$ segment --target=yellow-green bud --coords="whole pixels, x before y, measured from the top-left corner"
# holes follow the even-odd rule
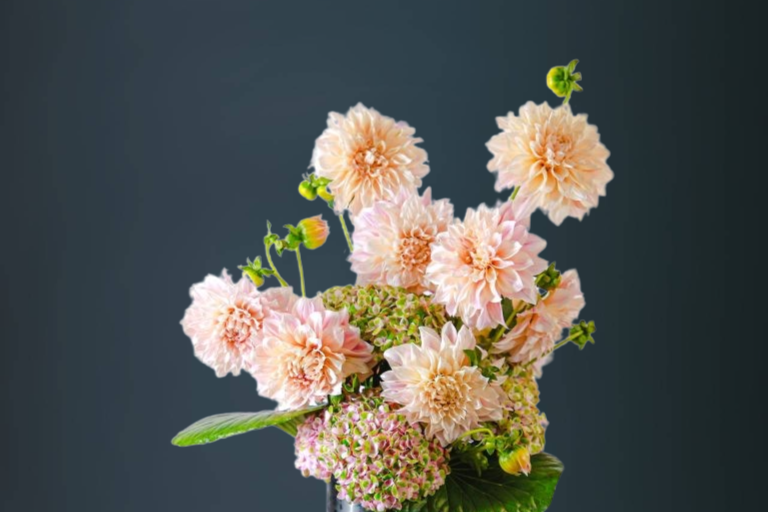
[[[550,90],[559,97],[565,97],[563,104],[567,104],[573,91],[583,91],[577,82],[581,80],[581,73],[575,72],[575,68],[579,60],[573,60],[566,66],[557,66],[550,69],[547,75],[547,85]]]
[[[328,191],[327,187],[323,186],[319,187],[316,191],[318,196],[319,195],[323,200],[328,201],[332,201],[335,197]]]
[[[248,267],[242,267],[243,273],[243,277],[247,277],[250,278],[257,288],[264,284],[264,279],[257,271],[252,268]]]
[[[531,465],[530,454],[527,448],[523,446],[520,446],[511,451],[502,453],[499,457],[499,465],[507,474],[517,475],[521,473],[528,475],[531,471]]]
[[[311,201],[316,199],[318,194],[315,188],[307,181],[302,181],[300,184],[298,189],[300,194],[305,198]]]
[[[559,97],[565,97],[569,90],[569,87],[565,78],[565,66],[558,66],[550,69],[547,75],[547,86]]]

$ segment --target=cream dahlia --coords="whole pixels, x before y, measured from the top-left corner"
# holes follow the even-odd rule
[[[195,354],[202,362],[215,370],[218,377],[223,377],[229,373],[238,376],[242,368],[247,368],[249,360],[262,335],[263,322],[273,312],[287,311],[293,304],[294,296],[290,288],[271,288],[261,294],[249,279],[242,278],[235,284],[227,271],[223,269],[221,277],[210,275],[205,278],[203,282],[193,285],[190,290],[192,301],[181,322],[185,334],[191,338]]]
[[[561,283],[532,308],[517,314],[517,321],[513,329],[494,345],[492,352],[506,354],[512,363],[524,363],[537,360],[551,352],[563,329],[569,327],[576,318],[585,304],[584,296],[581,292],[579,276],[575,270],[570,270],[562,274]],[[539,371],[546,362],[542,361]]]
[[[606,196],[606,185],[614,176],[606,161],[610,153],[600,141],[596,126],[588,124],[586,114],[573,115],[569,106],[565,105],[552,109],[546,102],[540,105],[529,102],[520,108],[519,117],[510,112],[506,117],[497,117],[497,123],[502,132],[492,137],[486,146],[494,156],[487,165],[490,172],[498,172],[496,187],[498,191],[513,187],[520,187],[517,198],[532,198],[535,205],[545,211],[553,222],[559,226],[568,215],[580,219],[592,208],[597,207],[599,196]]]
[[[402,188],[411,193],[421,185],[421,179],[428,173],[427,154],[423,149],[415,146],[423,140],[413,136],[416,131],[404,122],[398,122],[358,103],[345,115],[333,112],[329,114],[328,127],[316,141],[311,163],[317,176],[332,180],[329,186],[335,198],[334,207],[338,212],[348,209],[354,214],[380,200],[393,200]]]
[[[446,323],[440,334],[429,328],[421,328],[421,346],[410,344],[402,345],[388,349],[383,355],[392,369],[382,374],[382,395],[386,400],[402,405],[399,411],[412,423],[424,423],[427,437],[436,437],[443,446],[450,444],[462,434],[479,426],[481,422],[501,420],[503,399],[501,390],[482,375],[480,369],[471,365],[464,351],[475,349],[476,342],[471,330],[464,325],[458,333],[452,323]]]
[[[345,311],[337,312],[326,310],[319,297],[314,299],[298,299],[289,313],[272,314],[264,323],[263,339],[255,348],[250,371],[257,381],[259,395],[278,401],[280,409],[296,409],[324,402],[328,395],[339,395],[343,381],[346,377],[356,373],[365,376],[370,373],[368,362],[372,359],[372,346],[360,339],[358,329],[349,324],[349,314]]]
[[[451,224],[447,231],[438,235],[432,247],[432,261],[427,268],[426,277],[435,287],[435,301],[444,304],[449,314],[459,316],[468,326],[483,329],[504,323],[501,302],[503,297],[535,303],[537,295],[534,276],[545,269],[548,264],[538,255],[546,244],[541,238],[528,232],[523,221],[509,220],[514,211],[508,207],[492,209],[482,205],[476,210],[468,209],[464,222]]]
[[[353,237],[354,250],[350,258],[352,269],[358,276],[357,282],[362,285],[371,284],[395,286],[419,293],[432,288],[425,275],[427,266],[431,260],[431,245],[438,234],[445,231],[453,218],[453,208],[448,200],[431,201],[431,190],[427,189],[422,197],[402,191],[394,201],[380,201],[361,211],[354,219],[355,230]]]

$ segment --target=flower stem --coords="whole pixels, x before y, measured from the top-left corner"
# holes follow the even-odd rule
[[[577,334],[573,334],[557,343],[552,350],[553,351],[558,350],[556,349],[560,348],[578,337],[582,333],[575,333]]]
[[[302,262],[300,252],[300,247],[296,247],[295,253],[296,253],[297,260],[299,271],[301,287],[302,297],[306,297],[305,286],[305,282]]]
[[[499,328],[499,330],[495,333],[493,338],[492,343],[498,342],[502,335],[508,330],[510,325],[512,321],[518,313],[522,312],[528,305],[528,304],[522,301],[518,307],[520,308],[513,308],[510,314],[505,320],[505,324]]]
[[[267,259],[270,266],[273,271],[275,276],[283,287],[287,287],[288,285],[286,281],[282,277],[279,273],[275,266],[271,257],[271,245],[265,243],[265,250]]]
[[[459,436],[456,440],[457,441],[458,441],[464,438],[480,432],[486,432],[490,435],[493,436],[494,434],[490,429],[486,428],[478,428],[466,432]]]
[[[354,251],[353,245],[344,216],[343,210],[338,216],[347,242],[350,253]]]

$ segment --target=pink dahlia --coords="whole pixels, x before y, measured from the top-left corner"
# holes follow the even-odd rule
[[[328,395],[339,394],[345,377],[358,373],[364,377],[371,372],[367,363],[372,360],[372,346],[360,339],[359,330],[349,324],[348,311],[333,312],[325,309],[320,298],[310,299],[298,299],[290,312],[272,315],[265,321],[263,338],[256,348],[252,360],[251,373],[257,381],[260,395],[277,401],[280,409],[296,409],[324,402]]]
[[[574,269],[563,273],[560,284],[532,308],[517,314],[517,321],[513,329],[494,345],[493,352],[506,354],[512,363],[525,363],[538,360],[551,352],[563,329],[569,327],[576,318],[585,304],[584,296],[581,292],[579,276]],[[537,369],[540,375],[542,365],[547,363],[543,360],[541,366]]]
[[[435,301],[444,304],[449,314],[460,316],[467,325],[479,329],[493,327],[504,322],[501,303],[503,297],[535,303],[537,295],[534,276],[546,268],[546,262],[538,256],[546,244],[541,238],[528,232],[525,226],[528,221],[511,220],[515,213],[510,205],[492,209],[482,205],[476,210],[468,209],[464,222],[451,224],[447,231],[438,235],[432,249],[432,261],[427,268],[426,277],[435,287]]]
[[[329,114],[328,127],[316,141],[311,164],[317,176],[332,180],[329,186],[335,198],[334,207],[339,212],[348,209],[354,214],[378,201],[394,199],[402,188],[411,193],[420,187],[422,178],[428,173],[427,154],[423,149],[415,146],[423,140],[414,136],[415,130],[404,122],[398,122],[358,103],[345,115],[333,112]]]
[[[464,325],[458,333],[450,321],[443,327],[441,335],[429,328],[420,328],[421,346],[413,344],[402,345],[388,349],[383,355],[392,369],[382,374],[382,395],[386,400],[402,405],[400,412],[412,423],[421,423],[425,425],[427,437],[436,437],[444,447],[457,439],[463,433],[478,427],[485,421],[496,421],[502,418],[503,392],[481,374],[481,369],[471,365],[464,351],[475,349],[476,342],[471,330]]]
[[[353,237],[354,250],[350,258],[352,269],[358,276],[358,284],[373,284],[397,286],[419,293],[432,288],[425,275],[427,266],[431,260],[431,246],[438,234],[446,231],[453,217],[453,208],[448,200],[431,201],[431,190],[427,189],[422,198],[415,194],[402,193],[393,201],[380,201],[361,211],[354,219],[355,230]]]
[[[517,198],[530,198],[559,226],[568,215],[580,219],[592,208],[597,207],[599,196],[606,196],[606,185],[613,179],[613,173],[606,162],[609,152],[600,141],[596,126],[587,123],[586,114],[573,115],[568,105],[552,108],[546,103],[539,105],[529,102],[520,109],[519,117],[510,112],[506,117],[497,117],[497,123],[502,132],[492,137],[486,146],[494,156],[487,165],[490,172],[498,172],[496,187],[498,191],[513,187],[520,187]]]
[[[185,334],[191,338],[195,354],[202,362],[215,370],[218,377],[223,377],[229,373],[237,376],[243,368],[247,367],[250,358],[262,335],[263,322],[272,312],[287,311],[295,299],[290,288],[273,288],[260,293],[250,280],[244,278],[235,283],[224,269],[220,278],[209,274],[202,282],[192,286],[190,292],[192,303],[186,311],[181,323]]]

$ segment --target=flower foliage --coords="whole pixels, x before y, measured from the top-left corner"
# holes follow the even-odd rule
[[[548,420],[538,407],[542,367],[553,360],[553,352],[571,342],[581,349],[594,342],[595,322],[578,318],[586,303],[577,271],[562,272],[541,256],[547,242],[535,234],[532,216],[539,209],[558,225],[567,217],[581,218],[597,205],[613,175],[596,128],[566,105],[553,108],[528,102],[515,114],[496,119],[502,131],[486,144],[494,156],[487,168],[497,173],[496,190],[514,189],[509,199],[472,208],[459,220],[448,199],[432,200],[431,190],[418,191],[429,170],[426,152],[412,127],[359,104],[344,114],[330,113],[326,130],[317,138],[311,164],[314,171],[303,176],[298,192],[308,200],[322,199],[338,215],[357,285],[336,286],[309,298],[301,250],[324,247],[331,230],[319,214],[285,226],[285,237],[273,232],[268,221],[263,254],[241,266],[243,277],[236,283],[225,271],[191,287],[192,302],[181,321],[196,356],[220,377],[248,372],[255,380],[258,394],[276,402],[276,411],[216,415],[196,423],[176,437],[179,446],[198,444],[273,425],[295,436],[296,467],[306,476],[335,483],[339,497],[371,510],[520,510],[542,510],[550,503],[561,465],[552,457],[543,453]],[[547,84],[567,102],[581,79],[573,63],[552,69]],[[274,259],[293,253],[298,263],[301,298],[283,277]],[[351,233],[344,216],[351,217]]]

